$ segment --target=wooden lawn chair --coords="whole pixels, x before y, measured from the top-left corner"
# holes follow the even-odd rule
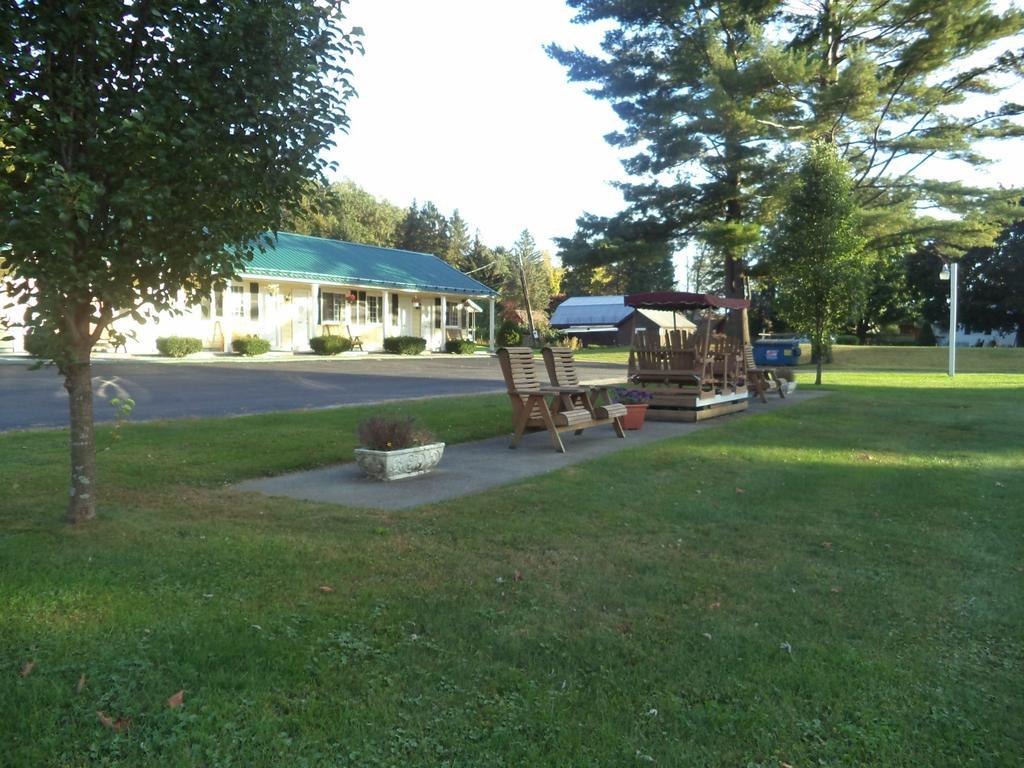
[[[352,341],[353,349],[357,348],[361,351],[363,351],[363,343],[360,336],[353,336],[353,335],[350,329],[350,326],[346,324],[346,332],[351,341]]]
[[[776,374],[775,368],[758,366],[754,360],[753,345],[744,345],[744,357],[746,365],[747,382],[762,402],[767,403],[766,392],[773,383],[781,398],[785,398],[785,385]]]
[[[509,448],[516,448],[524,432],[547,430],[555,449],[564,454],[565,449],[559,434],[568,430],[579,434],[585,428],[607,422],[596,422],[588,410],[574,405],[569,397],[574,391],[542,385],[533,358],[532,349],[525,347],[506,347],[498,350],[498,357],[513,410],[514,433]]]
[[[610,392],[611,387],[607,385],[582,384],[579,379],[572,350],[566,347],[545,347],[542,352],[551,386],[565,390],[571,389],[576,390],[568,396],[575,405],[580,405],[590,412],[595,421],[613,421],[616,432],[620,437],[625,437],[621,420],[628,411],[623,404],[613,401]]]

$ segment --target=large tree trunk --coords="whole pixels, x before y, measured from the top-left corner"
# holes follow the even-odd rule
[[[746,264],[743,254],[732,249],[725,253],[724,272],[724,288],[726,296],[732,298],[745,298],[745,282]],[[726,221],[737,223],[741,222],[744,214],[740,196],[740,180],[737,175],[730,179],[734,189],[734,196],[726,202]],[[734,338],[742,338],[746,335],[744,329],[745,316],[741,317],[739,312],[730,311],[727,324],[727,333]]]
[[[1018,347],[1024,347],[1024,319],[1018,323],[1015,344]]]
[[[96,496],[97,482],[95,436],[93,416],[93,399],[91,385],[91,371],[90,348],[76,354],[74,361],[64,366],[65,386],[69,396],[70,420],[71,462],[70,494],[66,518],[69,523],[80,523],[96,517]]]

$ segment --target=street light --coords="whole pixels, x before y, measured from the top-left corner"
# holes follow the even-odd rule
[[[948,342],[949,348],[948,374],[951,378],[955,377],[955,364],[957,321],[958,269],[958,262],[954,260],[944,261],[939,277],[944,281],[950,281],[950,312]]]

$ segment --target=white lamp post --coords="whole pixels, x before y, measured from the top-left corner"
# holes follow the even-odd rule
[[[958,262],[954,260],[944,261],[940,275],[941,280],[950,282],[950,312],[948,342],[949,348],[948,374],[951,378],[955,376],[956,337],[957,331],[958,274]]]

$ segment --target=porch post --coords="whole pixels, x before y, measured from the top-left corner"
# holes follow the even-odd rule
[[[321,335],[319,328],[322,320],[320,316],[321,298],[321,285],[318,283],[314,283],[311,288],[312,304],[310,311],[311,317],[309,318],[308,325],[310,338]]]
[[[489,346],[488,348],[491,353],[495,352],[495,301],[493,297],[489,299]]]
[[[441,316],[440,327],[441,331],[440,350],[444,351],[447,338],[447,302],[446,297],[442,294],[441,299],[440,312]]]

